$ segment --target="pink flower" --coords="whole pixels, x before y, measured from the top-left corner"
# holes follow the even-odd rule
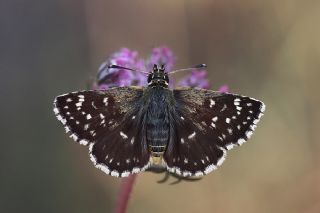
[[[185,77],[180,81],[178,83],[179,86],[188,87],[195,87],[199,88],[208,89],[209,87],[209,83],[207,79],[207,71],[202,69],[200,70],[196,70],[196,69],[191,71],[191,74],[190,74]]]
[[[172,71],[175,61],[175,57],[171,49],[165,46],[161,46],[163,47],[158,47],[153,49],[150,57],[147,61],[147,66],[148,70],[152,70],[153,65],[155,64],[160,65],[164,64],[167,71]]]
[[[139,55],[137,51],[134,51],[127,48],[123,48],[111,55],[100,67],[98,73],[98,89],[107,89],[112,87],[135,86],[143,86],[147,85],[147,77],[144,73],[121,69],[113,68],[108,68],[108,65],[116,65],[125,67],[139,71],[143,71],[146,72],[151,71],[154,64],[160,65],[164,65],[167,72],[171,72],[175,63],[176,59],[171,49],[165,46],[153,48],[151,55],[148,59],[139,58]],[[185,76],[182,80],[178,82],[177,86],[192,87],[196,87],[200,88],[209,89],[210,85],[207,76],[207,71],[204,69],[194,69]],[[219,91],[224,92],[228,92],[228,86],[222,86]],[[172,75],[170,81],[170,86],[174,86],[174,80]]]

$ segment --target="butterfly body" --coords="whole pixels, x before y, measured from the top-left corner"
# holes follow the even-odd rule
[[[164,154],[169,139],[170,131],[170,120],[169,116],[170,112],[170,96],[172,96],[172,91],[165,88],[159,87],[153,87],[151,88],[147,88],[146,97],[148,99],[147,110],[145,114],[146,124],[146,132],[147,142],[152,155],[156,156],[160,156]]]
[[[179,88],[171,91],[168,87],[169,78],[163,67],[159,68],[155,65],[148,77],[148,87],[121,87],[98,91],[83,91],[65,94],[57,97],[54,103],[54,111],[57,117],[63,124],[67,132],[71,132],[71,138],[83,145],[89,145],[90,157],[96,167],[108,174],[118,177],[125,177],[133,173],[137,173],[153,167],[160,167],[182,176],[201,176],[209,173],[221,165],[225,158],[227,150],[243,144],[251,135],[264,111],[265,107],[263,103],[255,99],[234,94],[222,93],[209,90],[189,88]]]

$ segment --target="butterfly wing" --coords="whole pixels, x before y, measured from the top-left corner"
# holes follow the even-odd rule
[[[143,88],[133,87],[121,87],[102,91],[88,91],[74,92],[59,96],[55,99],[54,106],[54,111],[57,117],[63,124],[67,132],[71,132],[70,137],[81,144],[85,145],[89,145],[91,159],[94,163],[96,167],[108,174],[122,177],[145,170],[148,166],[149,158],[150,154],[147,148],[145,133],[143,108],[139,108],[143,92]]]
[[[182,88],[173,91],[175,100],[175,106],[172,110],[171,115],[171,123],[170,138],[168,146],[164,156],[169,171],[185,176],[200,176],[208,173],[217,168],[225,160],[226,151],[234,147],[242,144],[250,137],[265,109],[265,105],[259,101],[248,97],[232,94],[215,92],[210,90],[186,88]]]

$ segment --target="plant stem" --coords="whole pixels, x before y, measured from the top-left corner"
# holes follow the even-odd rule
[[[133,185],[137,176],[137,174],[133,174],[128,177],[123,179],[121,185],[119,192],[115,209],[114,213],[125,213],[127,209],[128,204],[130,197],[132,191]]]

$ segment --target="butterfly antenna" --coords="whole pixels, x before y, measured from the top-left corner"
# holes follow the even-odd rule
[[[108,65],[107,68],[109,69],[113,68],[118,69],[130,70],[131,71],[143,73],[145,74],[149,74],[149,73],[144,71],[138,70],[133,69],[129,68],[116,65]]]
[[[195,69],[200,69],[205,68],[208,66],[205,64],[200,64],[193,66],[193,67],[181,69],[175,70],[168,73],[169,74],[171,74],[183,71],[189,71]]]

